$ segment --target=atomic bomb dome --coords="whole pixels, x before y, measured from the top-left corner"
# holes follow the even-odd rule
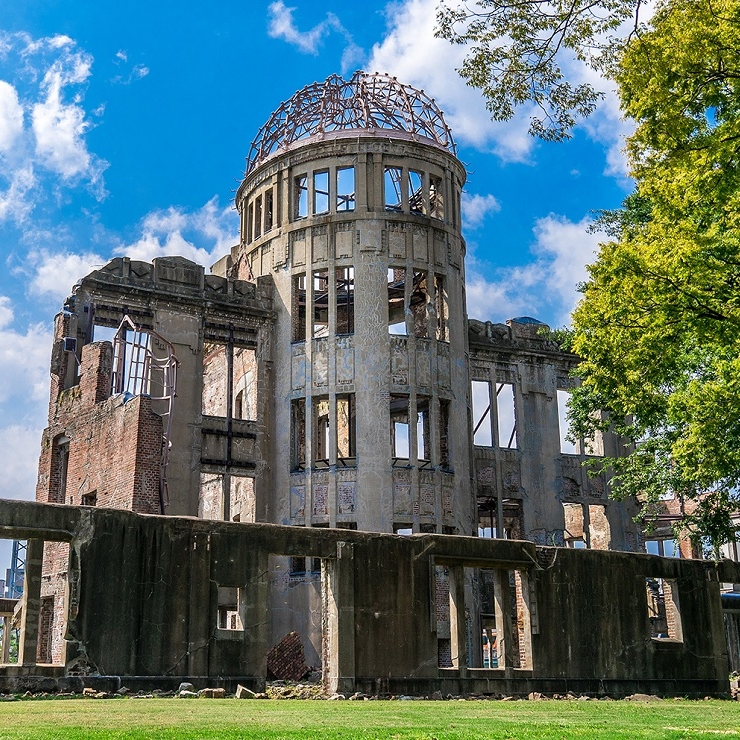
[[[394,77],[384,74],[357,71],[348,82],[338,75],[332,75],[322,83],[314,83],[303,88],[280,106],[260,130],[251,145],[246,168],[247,174],[275,153],[289,151],[296,143],[305,144],[308,140],[347,136],[376,135],[384,130],[394,131],[394,138],[408,138],[439,146],[455,154],[455,146],[450,129],[436,103],[422,91],[400,82]]]

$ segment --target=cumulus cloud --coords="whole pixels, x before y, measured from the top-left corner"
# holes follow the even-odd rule
[[[297,28],[293,15],[295,8],[287,7],[282,0],[277,0],[268,6],[268,35],[272,38],[280,39],[292,45],[303,53],[317,55],[322,44],[326,37],[333,33],[341,35],[345,41],[341,61],[341,68],[344,73],[364,58],[364,53],[360,47],[356,45],[351,34],[343,25],[337,16],[331,12],[327,13],[325,19],[307,31],[301,31]]]
[[[30,284],[31,293],[63,299],[70,294],[72,288],[78,280],[92,271],[102,266],[107,260],[98,254],[87,252],[78,254],[67,252],[56,253],[46,250],[42,250],[31,255],[32,260],[35,265],[35,271]]]
[[[466,86],[455,69],[461,67],[466,47],[453,45],[434,36],[438,0],[407,0],[400,4],[389,6],[388,15],[389,30],[382,42],[374,46],[367,67],[371,71],[386,72],[430,94],[442,108],[446,119],[458,141],[485,151],[492,151],[505,161],[524,162],[529,160],[535,142],[527,132],[532,108],[524,107],[512,120],[505,122],[492,122],[480,91]]]
[[[496,198],[490,194],[482,195],[463,192],[461,200],[462,218],[466,230],[474,230],[480,227],[488,216],[493,213],[500,211],[500,205]]]
[[[587,232],[592,219],[586,217],[576,223],[561,216],[550,215],[537,221],[533,230],[535,240],[531,249],[534,260],[526,265],[501,268],[493,272],[493,280],[483,276],[484,266],[472,261],[468,270],[466,291],[468,312],[471,317],[485,320],[500,321],[524,314],[532,315],[557,327],[570,323],[570,314],[578,300],[577,285],[587,279],[586,265],[593,261],[598,248],[599,235]]]
[[[231,247],[238,242],[238,219],[231,206],[221,207],[218,202],[218,198],[215,196],[197,211],[187,211],[181,208],[174,207],[149,213],[143,220],[141,226],[141,236],[132,243],[118,246],[115,250],[116,254],[125,255],[137,260],[150,261],[156,257],[178,255],[208,267],[229,251]]]
[[[19,224],[27,221],[36,204],[53,192],[83,184],[98,198],[106,196],[102,175],[108,164],[88,150],[86,136],[92,125],[84,107],[85,86],[90,77],[93,59],[70,38],[63,35],[34,39],[25,33],[0,33],[0,73],[5,79],[0,81],[0,223],[11,220]]]

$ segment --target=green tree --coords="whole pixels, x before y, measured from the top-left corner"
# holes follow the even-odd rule
[[[534,102],[540,113],[531,117],[529,133],[550,140],[559,140],[568,137],[577,117],[590,115],[603,95],[588,82],[573,83],[563,74],[562,63],[577,59],[609,76],[627,40],[640,29],[641,0],[477,0],[463,4],[453,0],[442,0],[437,13],[437,35],[454,43],[467,45],[468,52],[459,71],[468,84],[481,90],[494,120],[509,120],[518,106]]]
[[[577,371],[583,382],[572,398],[571,412],[576,434],[587,436],[609,424],[633,443],[629,455],[604,462],[613,467],[618,494],[641,496],[644,516],[650,517],[661,494],[671,490],[697,507],[683,522],[694,538],[709,537],[715,551],[734,534],[740,482],[740,105],[740,3],[736,0],[674,0],[661,4],[648,27],[627,42],[614,69],[624,111],[637,125],[626,147],[637,189],[621,210],[601,218],[612,240],[602,245],[574,315],[572,349],[584,359]],[[608,411],[608,421],[602,421],[595,411]]]

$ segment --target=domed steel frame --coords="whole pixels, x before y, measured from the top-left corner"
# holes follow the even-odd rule
[[[357,71],[348,82],[338,75],[331,75],[325,82],[308,85],[282,104],[260,130],[251,145],[246,167],[247,174],[275,153],[288,150],[296,143],[306,143],[307,139],[339,135],[343,132],[363,132],[372,136],[387,129],[446,149],[455,155],[456,149],[451,132],[435,102],[422,91],[401,83],[394,77],[383,74]]]

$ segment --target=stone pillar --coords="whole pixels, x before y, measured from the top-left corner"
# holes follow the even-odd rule
[[[355,626],[354,603],[354,569],[353,546],[345,542],[337,542],[337,560],[322,559],[322,585],[324,605],[324,651],[323,660],[324,686],[327,693],[352,693],[355,688]]]
[[[461,678],[466,676],[468,663],[467,636],[465,613],[465,575],[463,566],[451,565],[449,569],[450,589],[450,620],[451,658],[453,667],[459,669]]]
[[[42,568],[44,541],[36,539],[28,539],[27,544],[22,603],[22,615],[19,645],[19,665],[35,665],[36,661],[38,641]]]

